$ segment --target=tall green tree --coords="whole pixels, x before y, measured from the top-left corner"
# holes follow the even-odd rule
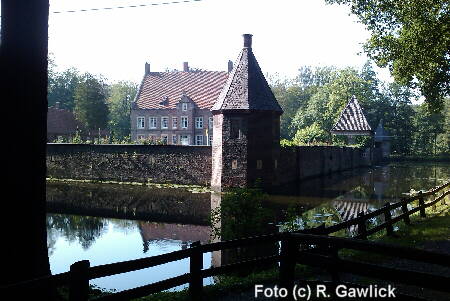
[[[416,107],[416,112],[414,120],[416,130],[414,136],[414,153],[418,155],[430,155],[439,154],[440,152],[437,147],[438,147],[438,137],[445,133],[444,123],[445,117],[443,112],[430,112],[424,103]]]
[[[91,74],[85,73],[81,78],[79,83],[75,89],[75,93],[74,97],[75,103],[74,113],[77,120],[78,120],[89,130],[105,129],[107,127],[108,119],[108,108],[106,101],[108,94],[107,86],[105,82],[102,78],[98,78]]]
[[[431,109],[438,109],[442,108],[444,98],[450,94],[450,6],[448,0],[326,0],[327,3],[349,4],[352,13],[356,15],[371,33],[371,36],[364,46],[365,52],[381,67],[388,67],[397,82],[403,85],[418,88]]]
[[[55,106],[58,101],[60,108],[66,109],[72,111],[74,110],[75,102],[75,91],[82,78],[79,72],[76,68],[71,68],[67,69],[62,72],[56,72],[53,68],[49,68],[48,85],[48,106]]]
[[[109,119],[108,126],[111,132],[113,138],[121,140],[130,135],[130,117],[131,103],[135,97],[137,90],[137,84],[133,82],[120,81],[120,82],[113,84],[110,88],[110,95],[107,101],[109,109]]]

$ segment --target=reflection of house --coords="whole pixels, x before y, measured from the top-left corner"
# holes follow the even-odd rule
[[[346,221],[351,219],[356,218],[359,212],[367,212],[369,208],[369,203],[367,202],[355,202],[344,200],[333,201],[333,205],[339,213],[342,219],[342,221]]]
[[[157,72],[150,72],[150,65],[146,62],[144,76],[131,110],[131,140],[145,139],[160,140],[166,144],[201,145],[211,145],[212,137],[212,116],[210,109],[216,100],[228,77],[228,73],[232,70],[232,63],[228,62],[228,72],[223,71],[192,71],[189,67],[187,62],[184,62],[183,71]]]
[[[199,241],[202,243],[208,243],[210,238],[210,227],[208,226],[180,224],[156,223],[140,222],[139,227],[143,241],[167,239],[179,240],[183,242],[188,242]]]
[[[64,138],[66,139],[72,137],[76,134],[77,130],[82,128],[81,123],[76,120],[73,113],[71,111],[59,108],[59,103],[56,103],[56,107],[49,107],[47,114],[47,141],[52,142],[59,138]]]

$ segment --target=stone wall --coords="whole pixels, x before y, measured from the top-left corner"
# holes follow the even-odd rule
[[[205,146],[144,145],[94,145],[72,144],[47,144],[47,176],[55,178],[129,181],[163,183],[192,184],[209,186],[211,184],[212,162],[211,147]],[[371,165],[372,154],[367,150],[348,147],[318,146],[304,146],[300,147],[282,147],[276,169],[278,184],[282,185],[299,182],[305,179],[317,177],[340,171]],[[229,173],[239,169],[239,161],[236,169],[229,167],[227,174],[215,175],[215,183],[220,184],[227,175],[234,179]],[[217,165],[216,170],[221,171],[221,158],[214,158]]]
[[[348,147],[322,146],[301,146],[299,147],[285,147],[281,148],[280,160],[278,173],[279,173],[280,184],[298,183],[302,180],[321,176],[340,171],[371,165],[371,156],[370,149],[366,150]]]
[[[211,147],[205,146],[146,145],[99,145],[77,144],[47,144],[47,176],[55,178],[76,179],[107,180],[165,183],[209,185],[211,178]]]

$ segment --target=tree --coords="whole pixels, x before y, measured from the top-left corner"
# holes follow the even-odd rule
[[[51,68],[49,68],[48,85],[48,106],[55,106],[58,101],[61,108],[66,109],[72,111],[74,110],[75,102],[75,90],[81,80],[81,76],[78,70],[74,68],[70,68],[64,71],[59,73],[54,70],[54,66]]]
[[[444,123],[445,117],[442,111],[436,113],[430,112],[424,104],[417,106],[414,121],[416,130],[414,136],[414,150],[415,154],[422,155],[429,155],[438,154],[437,148],[437,144],[438,136],[444,133]]]
[[[123,81],[113,84],[110,88],[110,95],[107,102],[109,109],[109,120],[108,124],[111,134],[113,138],[121,140],[130,135],[130,115],[131,103],[135,97],[137,90],[137,85],[132,82],[128,82]]]
[[[383,67],[388,66],[397,83],[419,89],[431,109],[441,109],[444,97],[449,95],[450,84],[450,6],[447,0],[326,0],[327,3],[349,4],[352,11],[367,28],[371,32],[371,36],[365,44],[364,49],[368,56],[375,61],[378,66]]]
[[[81,78],[79,83],[75,89],[75,96],[74,94],[75,104],[74,113],[77,120],[78,120],[89,130],[105,129],[108,121],[108,107],[105,101],[107,97],[107,86],[101,78],[97,78],[86,72]]]

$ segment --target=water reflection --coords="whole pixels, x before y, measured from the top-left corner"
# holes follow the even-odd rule
[[[158,255],[186,248],[193,241],[200,240],[207,242],[211,231],[208,226],[155,223],[141,221],[58,214],[47,214],[47,228],[49,256],[52,274],[68,271],[71,264],[77,261],[86,259],[90,260],[92,266],[117,262]],[[91,283],[107,289],[123,290],[151,283],[186,273],[189,269],[189,260],[185,259],[148,269],[92,280]],[[210,268],[211,254],[207,252],[204,256],[204,268]],[[205,285],[210,284],[213,280],[209,278],[204,281]]]
[[[108,216],[125,217],[130,219],[118,219],[60,214],[49,214],[47,221],[49,255],[52,273],[67,272],[71,263],[88,258],[93,266],[156,255],[187,248],[191,242],[199,240],[203,243],[274,232],[312,228],[324,224],[328,226],[356,217],[358,212],[374,210],[384,205],[386,201],[394,202],[412,189],[416,190],[427,189],[442,183],[450,178],[450,163],[426,164],[397,163],[368,169],[360,169],[339,173],[321,178],[306,180],[299,185],[284,188],[276,195],[258,195],[256,200],[262,202],[257,204],[251,200],[247,202],[234,202],[239,206],[234,214],[224,214],[223,208],[233,209],[224,202],[224,195],[217,193],[192,193],[177,189],[169,190],[117,185],[49,183],[47,193],[48,207],[56,212],[66,212]],[[92,282],[102,287],[122,290],[158,281],[188,272],[188,259],[154,268],[96,280]],[[244,249],[219,251],[204,255],[204,267],[219,266],[257,256],[268,256],[278,252],[278,245],[269,245]],[[211,211],[219,213],[210,229],[206,222]],[[339,235],[352,235],[354,228]],[[372,225],[380,222],[381,218],[371,220]],[[206,279],[205,284],[211,283],[212,279]],[[146,222],[138,219],[152,220]]]
[[[362,169],[343,172],[320,179],[307,180],[297,187],[299,193],[297,197],[285,197],[283,205],[288,207],[285,220],[278,220],[281,231],[290,231],[316,227],[322,224],[328,226],[355,218],[359,212],[370,212],[382,207],[387,202],[397,202],[412,190],[427,190],[441,184],[450,179],[450,163],[394,163],[385,166],[381,166],[369,169]],[[369,221],[373,226],[383,222],[383,217]],[[344,235],[353,235],[357,227],[351,227]],[[274,199],[280,201],[283,197],[275,196]]]

